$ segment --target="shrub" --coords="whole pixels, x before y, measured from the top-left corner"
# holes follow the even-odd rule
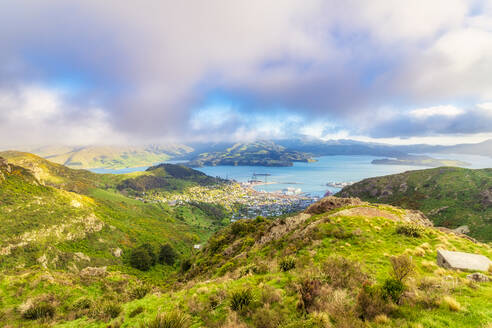
[[[405,285],[399,280],[391,278],[390,279],[386,279],[382,287],[382,289],[383,293],[386,298],[390,298],[396,303],[398,303],[405,289]]]
[[[264,307],[257,310],[252,317],[253,321],[254,327],[259,328],[273,328],[280,327],[283,321],[282,314],[269,308]]]
[[[151,321],[146,323],[143,327],[150,328],[186,328],[190,327],[190,320],[188,316],[178,311],[174,311],[164,314],[158,314],[155,319]]]
[[[380,289],[376,286],[366,283],[365,283],[359,293],[357,297],[357,311],[360,317],[365,320],[369,320],[381,314],[385,314],[389,313],[390,309],[389,305],[384,298]]]
[[[173,248],[168,244],[165,244],[160,247],[159,255],[158,259],[159,263],[163,264],[172,265],[175,263],[177,255]]]
[[[143,306],[139,306],[137,307],[129,313],[129,317],[132,318],[143,312],[144,312],[144,308]]]
[[[279,264],[279,267],[281,271],[286,272],[290,270],[295,268],[296,264],[295,259],[291,257],[287,257],[282,259]]]
[[[92,300],[88,298],[84,297],[83,297],[74,302],[73,306],[72,304],[72,309],[75,310],[86,310],[91,308],[92,304]]]
[[[191,269],[192,265],[192,263],[190,259],[186,259],[181,262],[181,267],[180,265],[181,272],[186,272]]]
[[[140,246],[133,250],[130,256],[130,265],[135,268],[142,271],[146,271],[150,269],[156,262],[155,255],[152,248],[149,244],[145,244]]]
[[[360,265],[358,262],[349,260],[349,259],[342,257],[330,257],[323,263],[321,269],[324,276],[323,278],[332,286],[336,288],[353,288],[358,286],[367,279],[367,275],[363,273]]]
[[[421,237],[423,233],[423,228],[419,225],[411,223],[402,223],[404,224],[400,224],[396,227],[396,231],[398,234],[402,234],[411,237]]]
[[[415,266],[412,260],[412,258],[407,255],[402,255],[398,256],[392,256],[390,259],[392,267],[391,275],[397,280],[401,282],[406,278],[413,274],[415,270]]]
[[[444,304],[452,311],[457,312],[461,310],[461,306],[459,302],[456,301],[453,297],[449,296],[445,296],[443,299]]]
[[[34,320],[42,318],[51,318],[54,316],[55,312],[55,307],[52,305],[46,302],[39,302],[41,303],[34,304],[30,306],[27,310],[22,313],[22,317],[25,319],[30,320]]]
[[[303,278],[300,282],[298,287],[299,299],[297,306],[298,310],[305,312],[309,312],[310,307],[314,304],[315,300],[319,295],[320,291],[321,283],[319,280],[310,278]]]
[[[105,304],[103,308],[103,313],[111,318],[115,318],[119,316],[119,315],[122,311],[122,309],[121,305],[116,303],[109,302]]]
[[[253,299],[253,296],[250,289],[241,289],[243,290],[238,290],[231,292],[230,308],[234,311],[241,311],[245,308],[249,306]]]
[[[150,291],[150,287],[145,285],[139,285],[132,289],[130,293],[130,296],[132,300],[139,299],[141,299],[146,296],[149,291]]]

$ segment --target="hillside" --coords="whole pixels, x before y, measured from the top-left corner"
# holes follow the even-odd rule
[[[16,327],[38,326],[39,322],[22,320],[20,305],[29,306],[30,302],[46,302],[47,293],[61,301],[72,302],[85,294],[107,306],[113,300],[132,300],[133,289],[151,286],[158,288],[174,281],[174,265],[156,264],[146,271],[136,270],[131,263],[131,254],[142,245],[148,243],[158,255],[161,245],[169,244],[176,253],[176,266],[191,254],[194,244],[203,242],[222,225],[222,219],[211,207],[189,204],[173,207],[160,203],[148,203],[127,197],[118,192],[115,185],[136,175],[97,175],[87,171],[70,169],[28,153],[8,152],[9,161],[0,158],[0,282],[0,327],[14,319]],[[171,166],[167,170],[181,172],[180,178],[173,177],[175,182],[183,180],[182,184],[197,185],[192,177],[188,177],[180,168]],[[194,170],[182,167],[186,172]],[[64,313],[70,313],[70,309],[66,308]],[[189,172],[197,175],[201,172]]]
[[[436,249],[441,248],[482,254],[492,258],[490,245],[473,242],[457,235],[432,228],[431,222],[418,211],[405,210],[387,205],[366,203],[356,199],[325,198],[302,213],[272,220],[260,217],[252,220],[240,220],[225,227],[220,209],[213,204],[192,203],[170,206],[165,202],[143,201],[125,194],[178,193],[190,186],[201,187],[218,181],[189,168],[177,165],[162,164],[143,172],[125,175],[99,175],[61,167],[31,154],[7,153],[18,165],[0,158],[0,326],[13,327],[164,327],[173,323],[177,328],[196,327],[291,327],[485,327],[492,315],[492,282],[474,283],[466,278],[467,273],[438,268],[435,263]],[[118,189],[119,184],[141,177],[164,178],[183,189],[169,189],[169,185],[143,184],[145,191]],[[415,272],[397,283],[391,274],[394,258],[407,263],[410,255]],[[44,180],[85,178],[92,184],[79,193],[63,189],[67,184],[47,184]],[[204,245],[201,250],[194,250],[195,243]],[[37,176],[50,177],[40,181]]]
[[[289,150],[270,141],[259,141],[251,143],[238,143],[222,151],[206,152],[200,154],[189,161],[186,165],[193,167],[224,165],[241,166],[292,166],[294,162],[306,162],[313,161],[311,155],[303,152]]]
[[[338,193],[341,197],[358,197],[364,200],[391,204],[405,208],[422,210],[436,225],[452,229],[466,225],[470,228],[470,236],[486,241],[492,241],[492,169],[477,170],[457,168],[437,168],[433,169],[412,171],[399,174],[367,179],[347,187]]]
[[[482,254],[492,258],[491,246],[474,243],[466,239],[432,228],[429,221],[419,213],[388,206],[365,203],[355,199],[326,198],[300,215],[271,221],[260,218],[253,220],[242,220],[232,224],[212,237],[205,248],[194,256],[188,266],[182,268],[182,283],[163,293],[154,293],[122,305],[122,311],[115,319],[105,322],[86,316],[69,323],[59,322],[61,327],[91,326],[96,327],[114,326],[127,327],[253,327],[262,328],[285,327],[351,327],[473,327],[488,328],[492,314],[492,282],[473,283],[465,277],[468,273],[444,269],[436,266],[436,250],[442,248]],[[401,233],[401,227],[410,227],[419,233],[412,236]]]
[[[173,157],[184,155],[192,151],[192,148],[179,144],[170,144],[168,145],[125,146],[94,146],[72,147],[63,146],[57,147],[50,146],[28,149],[28,151],[56,163],[64,165],[71,168],[87,169],[92,168],[99,168],[118,169],[130,167],[150,166],[156,163],[163,162]]]

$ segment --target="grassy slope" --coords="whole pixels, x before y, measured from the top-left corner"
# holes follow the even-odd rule
[[[190,281],[181,288],[159,295],[154,294],[125,304],[120,317],[114,320],[124,327],[137,327],[154,318],[157,313],[178,309],[190,315],[194,327],[269,327],[290,327],[325,327],[314,323],[316,317],[330,317],[334,327],[486,327],[492,318],[492,282],[476,285],[467,283],[466,273],[440,269],[435,265],[436,249],[441,248],[484,254],[490,258],[492,254],[490,246],[483,244],[475,244],[465,239],[429,228],[425,229],[422,237],[407,237],[395,233],[395,228],[399,223],[386,218],[339,214],[344,208],[311,217],[294,229],[263,245],[258,243],[262,236],[268,235],[272,228],[272,223],[265,221],[240,221],[219,232],[202,252],[197,254],[194,266],[188,275]],[[380,285],[389,275],[390,268],[389,255],[412,254],[418,272],[406,282],[410,292],[385,320],[369,320],[363,323],[353,311],[356,296],[361,288],[360,283],[347,288],[336,288],[327,283],[322,284],[323,295],[317,297],[318,309],[305,315],[297,309],[299,283],[306,278],[316,279],[323,272],[321,268],[326,260],[339,255],[359,262],[371,281]],[[250,288],[254,296],[253,302],[238,316],[229,309],[232,291]],[[105,327],[108,323],[93,321],[83,318],[73,322],[59,325],[65,327]],[[297,267],[287,272],[280,272],[277,263],[285,257],[294,257]],[[387,206],[370,206],[379,209],[383,216],[390,215],[402,216],[405,212]],[[461,304],[459,311],[452,311],[444,301],[446,296],[451,296]],[[317,227],[300,238],[297,234],[309,225]],[[432,281],[435,287],[425,291],[425,281]],[[142,312],[132,317],[129,313],[142,306]],[[345,230],[345,237],[336,236],[335,231]],[[432,295],[436,295],[432,305],[425,305]],[[257,268],[264,268],[261,273],[253,273]],[[274,225],[286,225],[279,220]]]
[[[72,168],[107,168],[116,169],[130,167],[146,166],[165,161],[173,156],[185,154],[193,150],[189,147],[177,144],[175,145],[159,146],[155,145],[145,146],[98,146],[76,147],[48,147],[33,149],[32,152],[37,154],[54,162],[65,165]]]
[[[113,188],[120,182],[137,175],[97,175],[86,171],[72,170],[44,160],[34,155],[19,153],[2,153],[10,156],[9,160],[34,170],[36,174],[19,166],[13,166],[12,172],[2,171],[4,178],[0,180],[0,271],[3,275],[0,280],[0,325],[13,322],[20,326],[36,326],[40,323],[21,320],[18,308],[25,301],[45,297],[47,293],[60,304],[59,317],[66,318],[73,313],[71,306],[77,297],[85,294],[92,295],[96,299],[121,303],[130,299],[131,286],[146,283],[156,286],[164,286],[174,281],[175,268],[163,265],[157,265],[147,272],[138,271],[128,265],[129,250],[147,241],[157,249],[160,244],[171,243],[181,259],[190,256],[193,244],[203,242],[217,229],[217,222],[206,213],[193,206],[183,206],[178,209],[173,209],[164,204],[149,204],[126,197]],[[78,272],[86,266],[108,266],[111,279],[96,277],[85,281]],[[53,187],[65,187],[75,185],[82,186],[84,195]],[[119,248],[123,251],[119,258],[112,253]],[[38,182],[34,175],[40,176],[47,185]],[[112,279],[124,283],[114,283]]]
[[[471,231],[470,235],[481,240],[492,241],[492,204],[483,202],[484,197],[483,193],[492,189],[492,169],[475,170],[458,168],[438,168],[434,169],[411,171],[399,174],[367,179],[343,189],[338,195],[345,197],[358,197],[364,200],[383,202],[407,208],[421,210],[438,226],[444,226],[450,228],[455,228],[462,225],[468,225]]]

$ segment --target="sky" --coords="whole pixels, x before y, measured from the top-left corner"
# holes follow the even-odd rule
[[[328,139],[350,139],[398,144],[422,143],[447,144],[483,141],[492,137],[492,1],[480,0],[370,0],[256,0],[242,1],[220,0],[194,1],[144,0],[140,1],[96,0],[0,0],[0,145],[32,145],[65,144],[70,145],[143,143],[271,139],[306,136]]]

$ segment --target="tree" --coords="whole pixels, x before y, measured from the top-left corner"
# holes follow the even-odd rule
[[[152,266],[156,264],[157,259],[152,246],[147,243],[138,247],[133,250],[130,256],[130,264],[131,266],[140,270],[145,271],[149,270]]]
[[[138,248],[133,250],[130,256],[130,265],[135,268],[142,271],[146,271],[150,269],[152,265],[152,259],[149,254],[145,249],[142,248]]]
[[[402,255],[398,256],[392,256],[390,259],[392,265],[392,269],[393,269],[391,273],[395,279],[401,282],[407,277],[413,274],[415,269],[415,266],[413,262],[411,257],[407,255]]]
[[[175,262],[177,255],[173,248],[168,244],[164,244],[166,245],[161,245],[158,260],[161,264],[173,265]]]

